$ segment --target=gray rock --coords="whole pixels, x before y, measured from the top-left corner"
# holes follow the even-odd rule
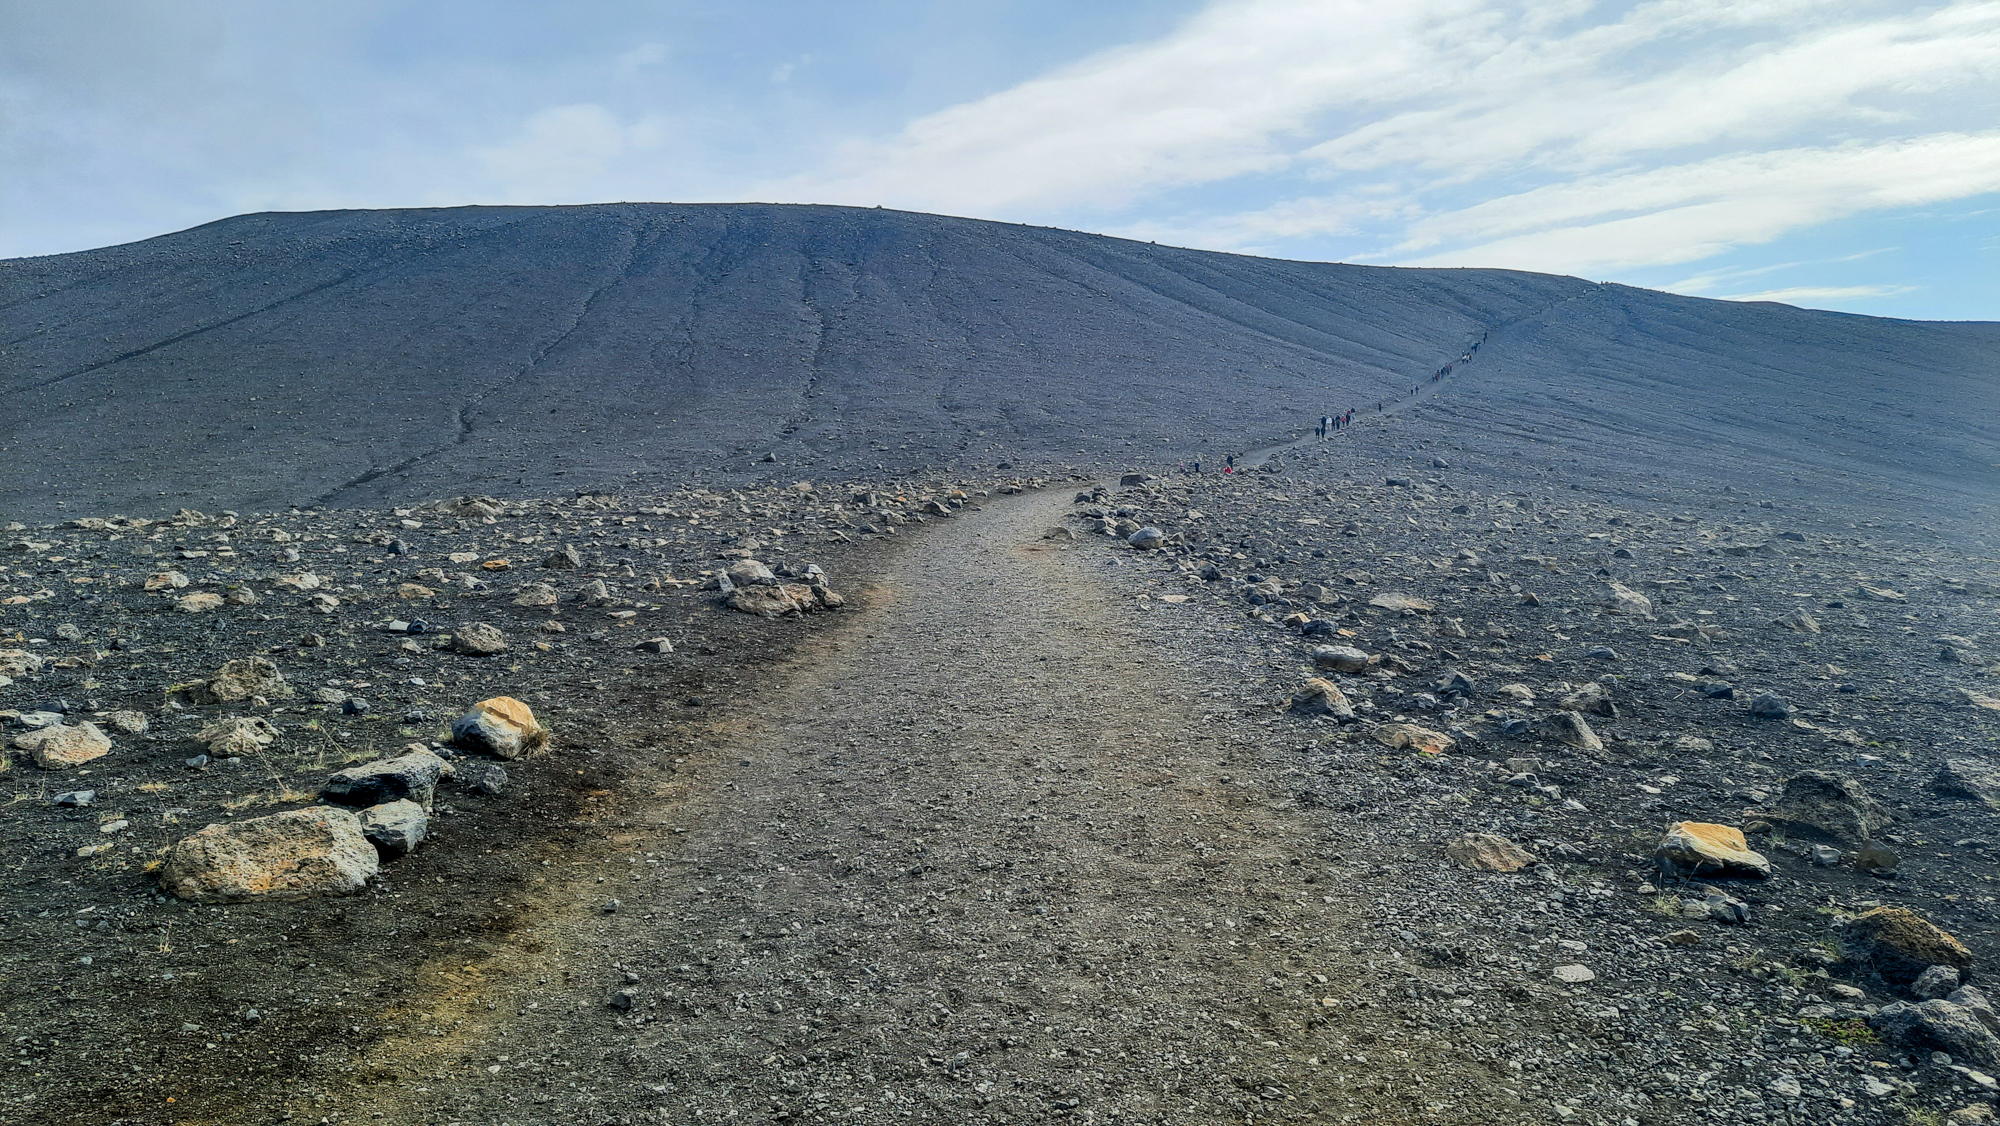
[[[412,851],[428,836],[428,816],[423,806],[414,801],[404,799],[376,805],[363,811],[358,819],[363,835],[386,857],[402,856]]]
[[[768,566],[754,559],[744,559],[729,567],[726,573],[728,577],[737,588],[777,585],[778,579]]]
[[[576,569],[582,566],[582,557],[574,545],[565,545],[545,558],[540,565],[545,569]]]
[[[96,794],[94,790],[78,790],[58,794],[52,800],[53,804],[59,807],[70,808],[82,808],[91,805],[95,798]]]
[[[1750,714],[1757,718],[1781,720],[1791,718],[1792,708],[1783,698],[1773,693],[1762,693],[1754,697],[1750,705]]]
[[[1938,999],[1947,998],[1960,987],[1960,973],[1954,965],[1933,965],[1924,970],[1911,984],[1911,992],[1920,999]]]
[[[1946,999],[1970,1012],[1992,1031],[2000,1032],[2000,1014],[1981,989],[1972,985],[1962,985],[1951,993]]]
[[[1745,810],[1746,822],[1762,822],[1787,829],[1822,833],[1841,841],[1857,845],[1866,842],[1891,822],[1888,813],[1868,795],[1858,781],[1847,775],[1822,771],[1805,771],[1788,779],[1778,800],[1768,808]]]
[[[1892,1043],[1916,1051],[1940,1050],[1948,1053],[1956,1060],[1982,1067],[1990,1067],[2000,1062],[2000,1039],[1969,1010],[1947,1000],[1931,999],[1919,1003],[1897,1002],[1884,1008],[1867,1022]]]
[[[1156,550],[1163,546],[1166,540],[1166,534],[1159,528],[1148,526],[1138,529],[1127,537],[1128,544],[1138,550]]]
[[[1349,646],[1317,646],[1312,651],[1313,663],[1318,667],[1344,673],[1357,673],[1366,671],[1371,661],[1367,653]]]
[[[454,781],[462,788],[473,793],[496,795],[504,790],[509,780],[505,767],[501,763],[480,759],[463,759],[455,764],[453,770]]]
[[[1553,713],[1541,719],[1540,728],[1545,734],[1579,750],[1594,751],[1603,751],[1603,743],[1581,714],[1572,709]]]
[[[476,656],[491,656],[507,650],[509,646],[502,631],[496,627],[485,623],[470,623],[455,629],[452,641],[454,650],[464,654]]]
[[[30,752],[37,766],[51,770],[74,768],[107,755],[112,747],[111,739],[90,721],[74,725],[52,725],[16,737],[13,742],[14,747]]]
[[[351,806],[375,806],[407,798],[425,808],[431,805],[436,784],[447,767],[441,758],[426,751],[414,751],[392,759],[379,760],[344,769],[334,774],[322,789],[321,796],[330,801]]]
[[[1967,757],[1951,757],[1944,760],[1933,779],[1933,788],[1941,794],[1980,801],[1991,807],[2000,808],[2000,771],[1985,760]]]

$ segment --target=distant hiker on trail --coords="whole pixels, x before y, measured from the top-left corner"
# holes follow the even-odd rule
[[[1233,471],[1235,462],[1233,453],[1226,456],[1226,471]]]
[[[1195,475],[1199,475],[1201,472],[1201,464],[1199,460],[1195,460],[1193,463],[1193,471]]]

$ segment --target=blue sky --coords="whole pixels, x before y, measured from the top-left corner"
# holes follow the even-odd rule
[[[2000,320],[2000,0],[1908,4],[1771,0],[1504,3],[1491,0],[930,3],[430,2],[257,3],[66,0],[61,4],[0,4],[0,257],[119,243],[251,210],[624,200],[761,200],[871,204],[1092,230],[1212,249],[1383,264],[1500,266],[1573,274],[1713,297],[1760,298],[1888,316]]]

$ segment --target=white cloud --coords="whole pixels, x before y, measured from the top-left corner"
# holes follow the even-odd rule
[[[1892,285],[1861,285],[1857,286],[1803,286],[1777,289],[1755,293],[1724,296],[1722,300],[1743,301],[1766,301],[1787,303],[1892,296],[1912,291],[1917,287]]]
[[[1862,212],[1912,206],[2000,191],[2000,131],[1973,134],[1945,134],[1879,144],[1753,153],[1631,173],[1590,177],[1510,195],[1418,220],[1391,255],[1411,265],[1487,265],[1561,272],[1695,261],[1737,246],[1767,242],[1791,231]],[[1411,259],[1416,251],[1450,242],[1458,248]]]
[[[497,145],[475,147],[471,153],[491,181],[499,200],[516,203],[567,202],[594,197],[594,187],[605,181],[621,160],[634,152],[654,148],[665,131],[659,118],[644,118],[627,125],[607,108],[592,103],[551,107],[536,112],[523,121],[515,135]]]
[[[893,138],[852,143],[829,170],[775,187],[777,197],[875,203],[1039,221],[1088,215],[1126,235],[1228,249],[1270,250],[1334,236],[1351,245],[1347,256],[1423,265],[1475,264],[1576,272],[1696,261],[1844,216],[1995,192],[2000,140],[1979,113],[2000,83],[2000,0],[1967,0],[1918,8],[1866,0],[1653,0],[1605,15],[1591,2],[1223,0],[1158,40],[1109,51],[1006,90],[914,120]],[[1215,205],[1221,195],[1279,197],[1257,207]]]

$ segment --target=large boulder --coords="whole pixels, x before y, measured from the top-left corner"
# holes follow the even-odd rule
[[[1868,1023],[1894,1044],[1916,1051],[1944,1051],[1952,1056],[1955,1063],[1984,1067],[2000,1064],[2000,1040],[1970,1010],[1946,1000],[1932,999],[1917,1003],[1899,1002],[1883,1007]]]
[[[1127,543],[1135,549],[1146,551],[1157,550],[1165,544],[1167,538],[1165,533],[1157,527],[1147,526],[1139,529],[1127,537]]]
[[[1943,965],[1956,969],[1962,978],[1968,975],[1973,959],[1969,948],[1912,909],[1885,905],[1868,911],[1846,923],[1842,938],[1852,957],[1871,966],[1883,979],[1903,985],[1914,981],[1932,966]]]
[[[1772,869],[1767,857],[1750,849],[1740,829],[1717,824],[1694,822],[1680,822],[1671,826],[1656,847],[1656,857],[1685,873],[1700,875],[1744,876],[1763,878],[1770,876]]]
[[[517,606],[526,607],[547,607],[557,605],[560,599],[554,587],[546,583],[535,582],[525,584],[518,589],[512,603]]]
[[[255,753],[276,740],[279,732],[269,721],[255,717],[228,717],[207,725],[195,736],[196,740],[206,746],[210,755],[220,758]]]
[[[1823,771],[1805,771],[1787,780],[1779,799],[1767,808],[1745,810],[1746,825],[1761,824],[1795,833],[1822,834],[1851,845],[1870,841],[1875,833],[1891,824],[1889,814],[1869,796],[1857,780],[1847,775]]]
[[[739,587],[730,595],[727,605],[738,611],[772,619],[788,616],[797,616],[823,609],[833,609],[845,604],[843,599],[825,586],[786,583],[774,585]]]
[[[453,740],[458,746],[487,752],[503,759],[519,759],[540,749],[547,743],[549,731],[537,721],[528,705],[514,698],[502,696],[478,702],[453,724]]]
[[[1980,801],[1991,807],[2000,808],[2000,770],[1985,760],[1967,757],[1952,757],[1944,760],[1933,780],[1933,788],[1941,794]]]
[[[321,791],[321,796],[327,800],[350,806],[370,806],[407,799],[427,809],[431,806],[436,785],[447,769],[444,760],[426,750],[415,750],[395,758],[379,760],[343,769],[332,775]]]
[[[288,900],[357,893],[378,873],[378,850],[367,840],[353,812],[316,806],[225,825],[212,824],[173,845],[158,875],[162,888],[177,897],[197,902],[228,902],[261,898]]]
[[[38,766],[45,769],[66,769],[79,766],[108,754],[112,746],[111,740],[93,723],[87,721],[74,725],[52,725],[16,737],[12,743],[16,748],[29,751]]]

